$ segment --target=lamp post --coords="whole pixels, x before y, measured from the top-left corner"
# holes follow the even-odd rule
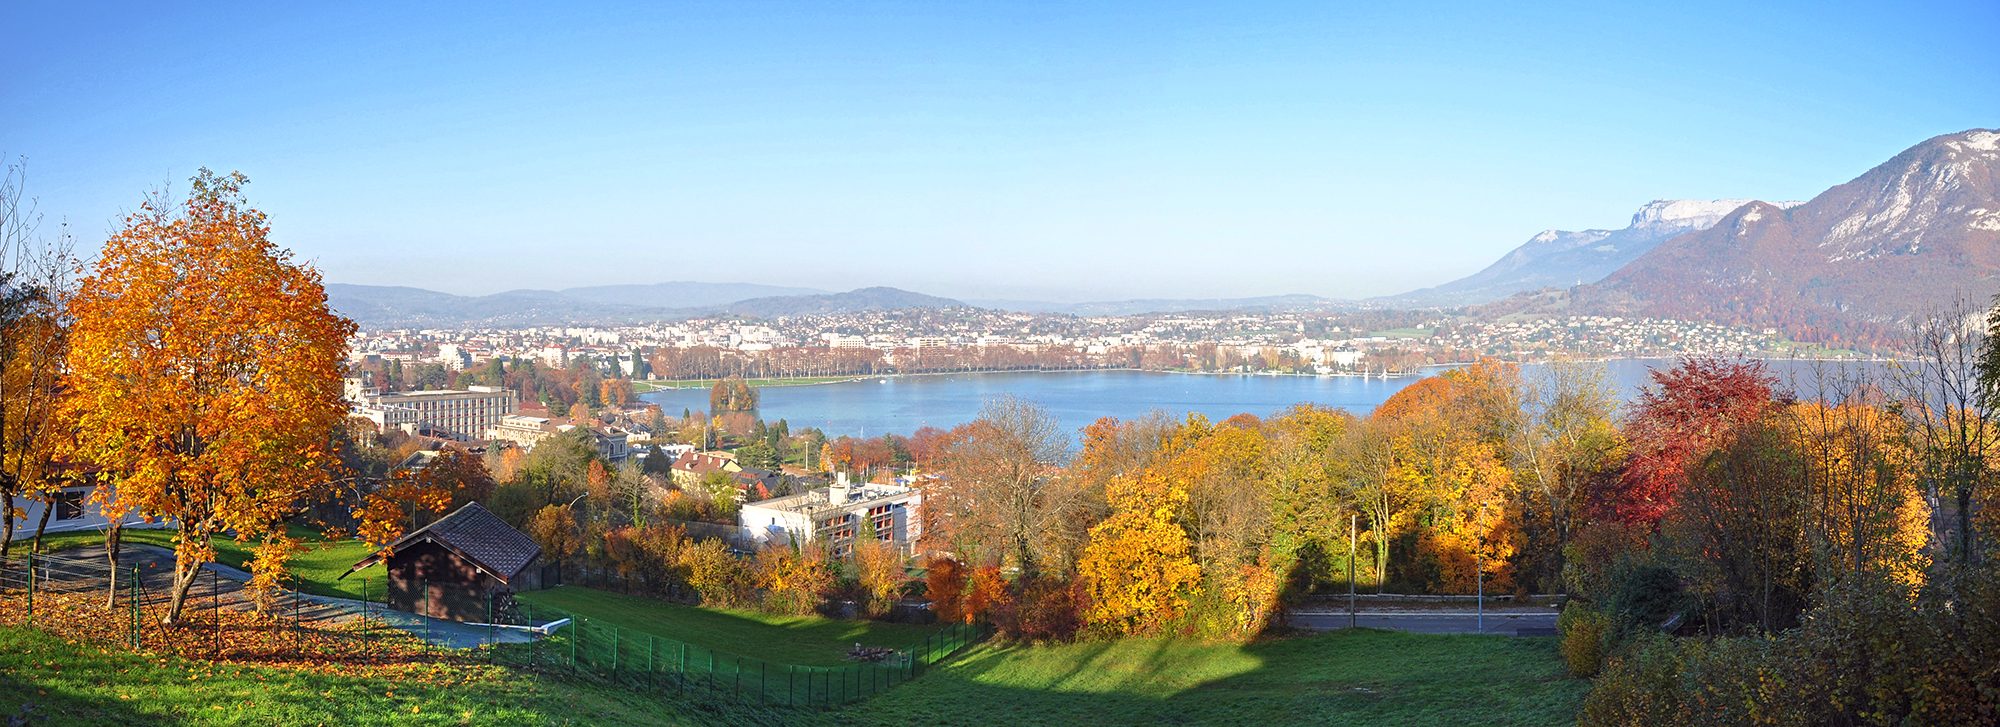
[[[1350,629],[1356,628],[1358,620],[1356,602],[1356,588],[1355,584],[1356,570],[1358,513],[1351,513],[1350,520],[1350,555],[1349,562],[1350,608]]]

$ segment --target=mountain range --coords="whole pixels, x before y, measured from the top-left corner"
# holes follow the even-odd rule
[[[1526,291],[1549,287],[1567,287],[1599,281],[1675,236],[1712,227],[1733,211],[1754,200],[1742,199],[1700,200],[1661,200],[1642,205],[1625,229],[1577,231],[1545,230],[1476,274],[1435,287],[1370,300],[1390,306],[1406,308],[1449,307],[1492,302]],[[1780,209],[1798,206],[1802,202],[1779,202]]]
[[[2000,131],[1974,129],[1927,139],[1882,164],[1803,203],[1744,200],[1656,200],[1641,207],[1623,230],[1544,231],[1476,274],[1434,287],[1361,301],[1294,295],[1222,299],[1147,299],[1077,303],[1001,300],[957,300],[890,288],[869,288],[840,293],[805,288],[691,282],[512,291],[474,298],[405,287],[328,284],[329,303],[367,328],[630,322],[723,314],[765,318],[886,309],[972,306],[1029,312],[1110,315],[1201,310],[1318,310],[1364,308],[1473,308],[1476,313],[1554,311],[1699,319],[1731,324],[1782,328],[1807,340],[1880,340],[1914,312],[1958,298],[1984,299],[2000,290]]]
[[[1828,329],[1867,323],[1891,330],[1925,309],[1968,298],[1983,304],[2000,289],[2000,131],[1977,129],[1932,138],[1801,205],[1789,208],[1760,202],[1740,206],[1710,228],[1672,238],[1593,284],[1575,289],[1572,306],[1607,313],[1696,318],[1736,324]]]

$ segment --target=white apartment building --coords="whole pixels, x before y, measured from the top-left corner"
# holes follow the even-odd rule
[[[793,542],[819,539],[828,544],[837,556],[850,553],[864,521],[872,522],[877,539],[904,545],[921,536],[921,523],[918,517],[922,494],[915,488],[896,485],[850,483],[843,473],[832,486],[810,490],[805,493],[744,504],[739,511],[739,525],[747,536],[759,543],[789,544]]]

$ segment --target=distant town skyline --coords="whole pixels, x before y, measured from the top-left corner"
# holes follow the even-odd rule
[[[249,200],[271,216],[275,238],[335,282],[410,286],[458,294],[692,280],[848,290],[877,284],[954,298],[1076,301],[1309,294],[1344,299],[1394,294],[1466,276],[1542,229],[1617,228],[1652,198],[1804,200],[1931,136],[2000,124],[1999,6],[1969,2],[1893,8],[1856,4],[1683,5],[1667,10],[1576,5],[1341,8],[1300,4],[1042,6],[894,4],[606,5],[583,11],[523,7],[367,8],[15,6],[0,29],[0,153],[29,160],[28,189],[51,222],[65,218],[89,249],[151,188],[183,184],[199,166],[247,173]]]

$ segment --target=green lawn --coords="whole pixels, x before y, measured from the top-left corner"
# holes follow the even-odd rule
[[[1371,332],[1367,335],[1401,339],[1428,338],[1435,334],[1435,329],[1417,328],[1398,328]]]
[[[314,671],[283,668],[222,665],[158,657],[67,641],[32,628],[0,626],[0,721],[21,715],[24,704],[32,710],[26,724],[59,727],[74,725],[564,725],[791,724],[805,715],[772,709],[662,698],[596,683],[548,677],[502,667],[474,666],[345,667]]]
[[[1566,678],[1552,639],[1427,635],[1361,630],[1240,645],[1169,639],[1140,639],[1046,647],[978,647],[950,665],[826,719],[829,724],[1046,725],[1242,724],[1247,725],[1318,724],[1400,727],[1411,725],[1552,725],[1572,723],[1589,681]]]
[[[778,664],[825,667],[853,664],[843,658],[854,644],[899,648],[919,642],[942,628],[857,620],[840,620],[815,617],[774,615],[756,611],[694,607],[573,586],[522,593],[516,597],[533,605],[553,606],[590,620],[595,625],[614,626]]]
[[[747,383],[754,387],[793,386],[843,382],[861,378],[873,378],[856,376],[837,376],[835,377],[814,377],[761,379],[748,379]],[[709,389],[717,382],[713,380],[649,381],[635,381],[631,382],[635,393],[647,393],[660,390],[681,389]]]
[[[342,580],[338,577],[371,552],[366,544],[355,540],[325,540],[323,534],[307,528],[291,526],[289,534],[304,541],[307,550],[294,557],[289,567],[301,590],[315,595],[361,598],[365,587],[370,600],[381,602],[386,569],[378,563]],[[216,562],[235,568],[246,569],[256,543],[240,543],[229,537],[215,536],[211,540],[216,551]],[[45,536],[45,546],[50,550],[57,551],[102,544],[105,535],[99,531],[76,531]],[[170,529],[126,529],[123,536],[126,543],[140,543],[172,550],[175,531]]]

